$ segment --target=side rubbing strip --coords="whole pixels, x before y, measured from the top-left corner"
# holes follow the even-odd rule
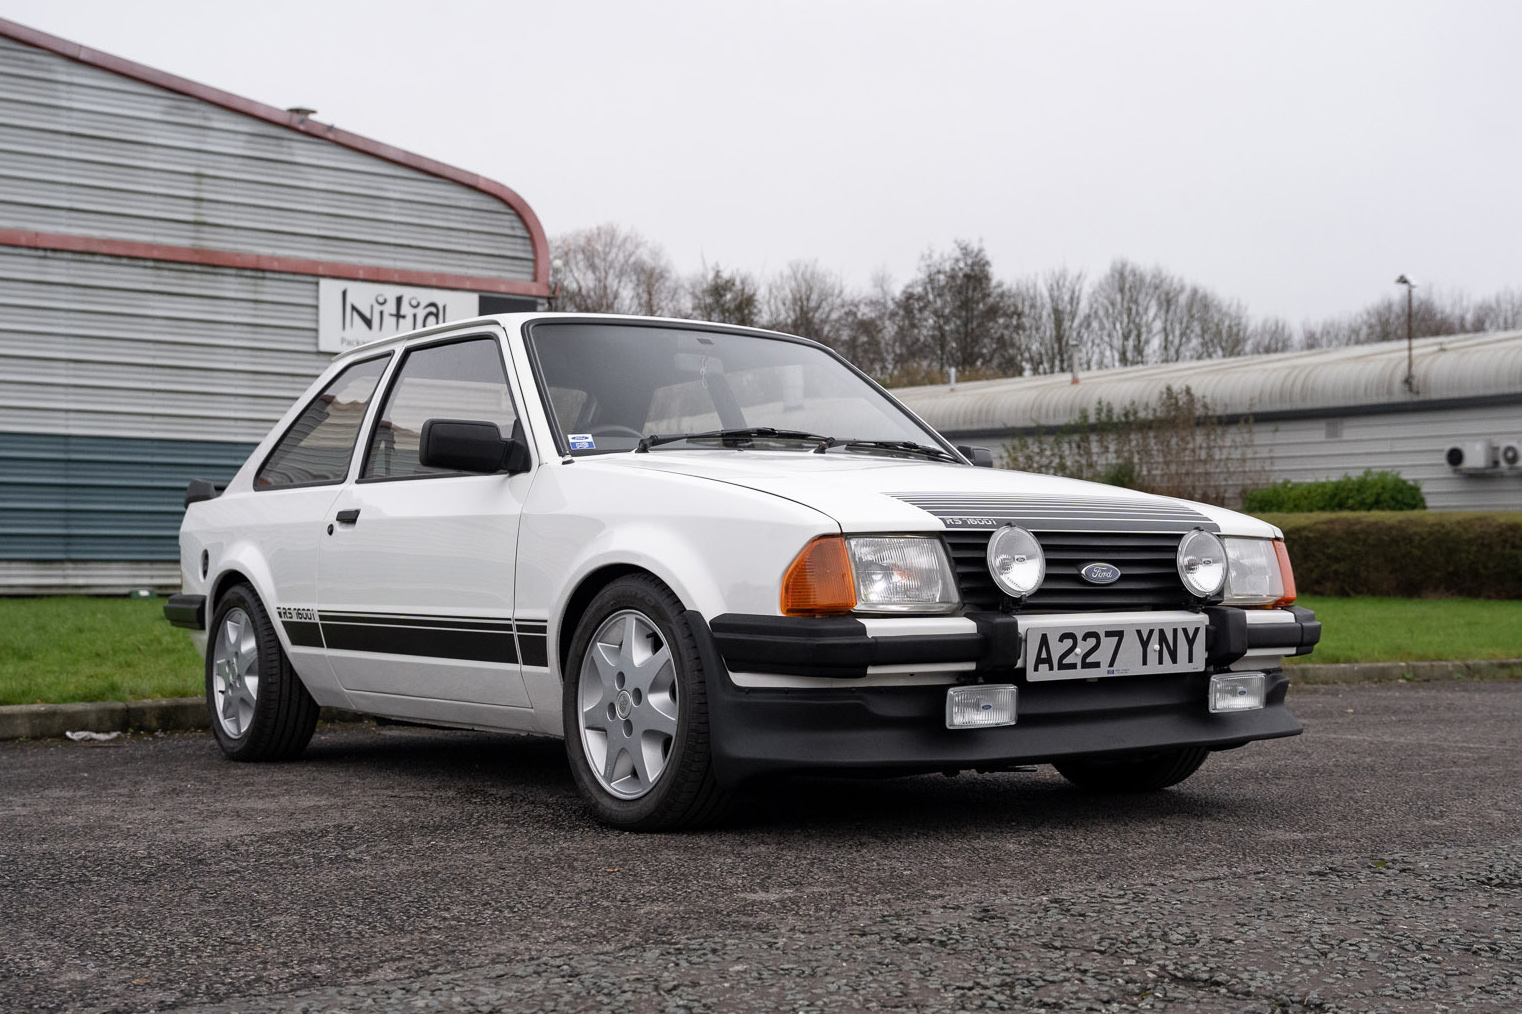
[[[311,621],[305,621],[283,620],[282,623],[292,646],[323,648],[324,644],[319,623]]]

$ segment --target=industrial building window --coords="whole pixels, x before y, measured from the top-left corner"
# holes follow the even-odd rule
[[[360,479],[387,479],[412,478],[451,473],[419,463],[419,445],[423,424],[434,417],[495,422],[505,438],[512,434],[516,416],[497,340],[482,338],[414,349],[399,366],[371,436]]]
[[[366,410],[385,368],[389,355],[352,364],[336,376],[295,420],[266,459],[253,482],[256,490],[338,483],[346,477],[353,450]]]

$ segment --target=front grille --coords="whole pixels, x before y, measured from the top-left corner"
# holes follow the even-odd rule
[[[1179,608],[1188,604],[1188,596],[1177,573],[1176,556],[1180,533],[1078,532],[1034,532],[1046,557],[1046,577],[1040,589],[1023,603],[1020,613],[1102,611]],[[987,569],[986,555],[990,531],[948,531],[945,535],[965,605],[972,610],[997,610],[1006,600]],[[1122,576],[1111,585],[1091,585],[1080,576],[1081,567],[1098,561],[1119,567]]]

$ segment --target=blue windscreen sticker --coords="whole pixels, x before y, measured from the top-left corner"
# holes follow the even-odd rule
[[[568,439],[571,450],[580,450],[595,449],[595,442],[593,438],[590,434],[567,434]]]

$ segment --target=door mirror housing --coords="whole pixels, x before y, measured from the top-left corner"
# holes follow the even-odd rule
[[[520,421],[515,421],[511,438],[504,439],[496,423],[475,420],[429,419],[424,423],[420,437],[419,458],[421,464],[450,471],[483,474],[509,473],[516,474],[528,471],[531,466],[531,458]]]
[[[993,460],[992,453],[989,448],[980,446],[957,445],[957,450],[976,466],[993,468]]]

